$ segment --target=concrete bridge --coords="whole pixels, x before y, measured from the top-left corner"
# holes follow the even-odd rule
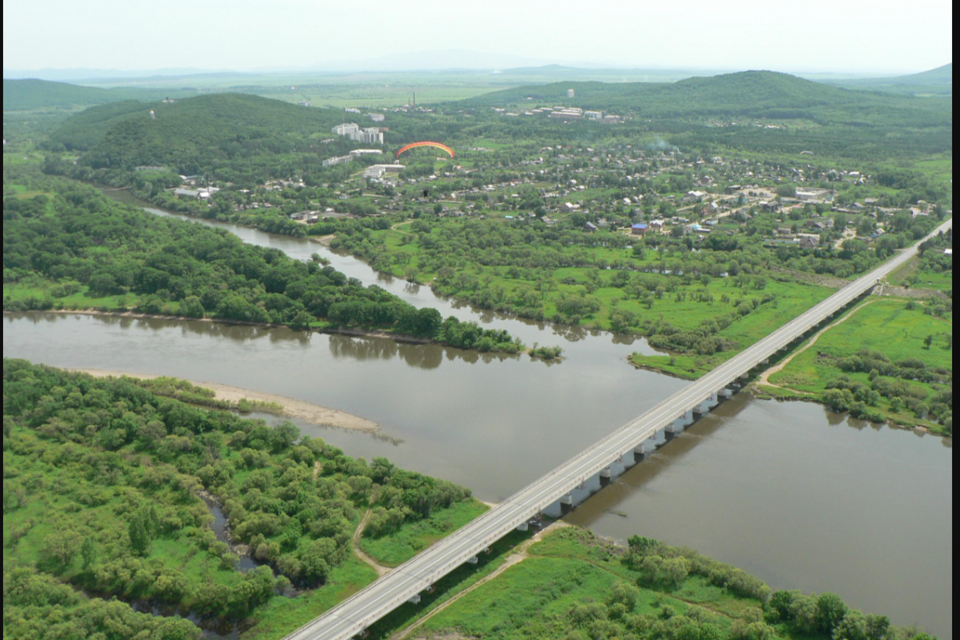
[[[809,336],[822,324],[831,320],[853,303],[868,295],[881,280],[918,253],[918,246],[914,245],[734,357],[505,500],[497,506],[291,634],[283,640],[350,640],[405,602],[419,602],[419,595],[460,565],[476,561],[476,556],[514,529],[524,528],[529,519],[558,503],[572,505],[572,492],[596,475],[609,478],[611,465],[625,459],[641,460],[652,448],[651,443],[661,435],[668,440],[681,431],[685,420],[707,411],[706,405],[737,390],[741,383],[760,371],[768,361]],[[953,221],[947,220],[932,235],[951,228]]]

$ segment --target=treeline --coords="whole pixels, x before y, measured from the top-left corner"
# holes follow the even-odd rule
[[[696,636],[683,635],[679,637],[721,638],[726,637],[736,640],[766,640],[778,637],[802,637],[835,640],[932,640],[929,635],[915,630],[893,627],[886,616],[865,615],[856,610],[851,610],[836,594],[805,595],[797,591],[773,591],[759,579],[741,570],[705,557],[689,549],[670,547],[656,540],[635,535],[628,540],[628,549],[621,562],[639,573],[638,585],[670,592],[680,588],[688,577],[696,576],[739,597],[753,599],[761,604],[763,608],[745,609],[725,635],[714,629]],[[695,607],[693,621],[702,623],[702,612]],[[614,588],[613,595],[626,589],[622,585]],[[678,637],[672,633],[668,633],[660,637]]]
[[[885,615],[866,615],[851,609],[835,594],[804,595],[797,591],[773,591],[758,578],[684,548],[674,548],[652,539],[632,536],[627,549],[597,539],[591,532],[570,527],[556,532],[544,540],[537,560],[546,571],[556,561],[552,584],[538,586],[540,602],[530,618],[520,618],[515,609],[491,609],[492,614],[504,617],[495,629],[505,631],[496,637],[546,637],[573,640],[773,640],[780,638],[802,638],[808,640],[932,640],[931,636],[916,629],[893,626]],[[539,615],[550,601],[571,592],[584,594],[563,610],[554,606],[550,614]],[[605,570],[603,586],[599,586],[589,570]],[[592,564],[587,571],[576,569],[579,562]],[[618,575],[618,579],[608,582],[607,573]]]
[[[521,344],[503,332],[443,319],[435,309],[418,309],[376,286],[367,287],[330,267],[296,261],[280,251],[247,245],[227,232],[172,219],[164,219],[112,201],[90,187],[50,180],[49,187],[57,190],[53,205],[56,215],[40,215],[46,208],[45,195],[43,208],[13,197],[4,199],[4,283],[23,283],[29,295],[4,299],[5,310],[51,309],[58,306],[58,299],[82,293],[91,298],[112,298],[125,310],[124,295],[133,294],[137,311],[150,314],[169,314],[195,318],[210,317],[233,321],[282,324],[305,329],[319,321],[338,326],[372,328],[417,336],[465,348],[481,345],[491,351],[517,352]]]
[[[354,459],[321,440],[301,436],[294,424],[282,423],[276,427],[223,412],[195,407],[154,393],[128,379],[105,379],[4,359],[4,461],[5,597],[9,573],[25,567],[97,594],[158,602],[207,617],[241,619],[252,615],[263,603],[294,584],[306,589],[322,586],[350,553],[350,541],[363,509],[374,508],[380,535],[389,535],[404,523],[417,521],[470,496],[468,489],[397,468],[384,458]],[[212,519],[203,499],[219,501],[227,515],[233,544],[245,543],[261,566],[244,574],[235,570],[238,558],[233,548],[208,526]],[[8,605],[17,601],[4,597],[5,619]]]
[[[71,587],[61,583],[50,574],[42,573],[31,567],[8,568],[5,561],[3,589],[3,637],[8,640],[54,640],[92,638],[104,640],[196,640],[200,638],[200,629],[188,620],[160,617],[134,611],[130,605],[120,601],[86,597]]]
[[[893,412],[910,411],[919,419],[928,419],[944,426],[947,434],[952,434],[952,371],[937,367],[929,367],[919,358],[908,358],[895,362],[880,352],[864,349],[854,355],[838,358],[833,364],[844,372],[868,374],[869,382],[864,382],[842,375],[827,383],[822,401],[833,410],[839,412],[848,412],[855,417],[875,422],[884,422],[886,417],[879,407],[882,400],[886,401]],[[911,380],[933,385],[933,391],[927,386],[911,384]],[[952,335],[947,338],[947,346],[952,349]]]

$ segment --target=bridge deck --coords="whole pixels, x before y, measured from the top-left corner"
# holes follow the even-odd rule
[[[471,522],[288,636],[283,640],[347,640],[358,634],[394,609],[413,597],[523,523],[574,490],[582,481],[598,473],[673,422],[723,389],[829,317],[872,289],[876,283],[918,253],[917,243],[843,289],[646,412],[519,491],[496,507]],[[952,221],[948,219],[930,235],[951,229]]]

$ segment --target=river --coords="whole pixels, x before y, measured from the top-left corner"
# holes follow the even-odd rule
[[[4,321],[4,355],[60,366],[170,375],[277,393],[358,414],[382,424],[384,437],[300,424],[302,432],[320,436],[355,456],[385,456],[401,466],[468,485],[482,500],[500,500],[685,385],[682,381],[629,367],[624,358],[647,345],[602,333],[577,332],[480,312],[437,297],[426,287],[410,288],[402,281],[381,278],[364,263],[311,242],[229,225],[207,223],[226,228],[248,242],[276,247],[301,260],[320,252],[339,270],[366,283],[375,283],[419,306],[506,328],[526,343],[561,344],[567,360],[553,366],[524,357],[485,355],[431,345],[401,345],[392,341],[200,322],[49,314],[6,315]],[[952,452],[948,440],[849,421],[816,405],[757,401],[741,393],[579,507],[567,518],[620,541],[635,533],[686,546],[760,576],[773,587],[837,592],[854,608],[890,615],[896,624],[919,624],[946,640],[952,639]]]

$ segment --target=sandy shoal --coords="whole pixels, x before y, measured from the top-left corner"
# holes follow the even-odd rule
[[[236,402],[242,399],[276,403],[282,407],[284,415],[316,424],[370,432],[379,430],[379,424],[349,413],[280,395],[246,389],[210,382],[186,380],[194,385],[214,391],[217,399]],[[164,376],[129,372],[92,369],[66,369],[72,371],[86,373],[96,377],[127,377],[139,379],[155,379]]]

